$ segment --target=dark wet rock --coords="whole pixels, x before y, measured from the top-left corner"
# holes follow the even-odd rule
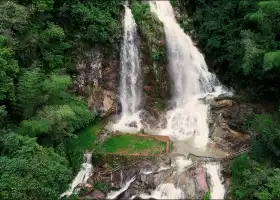
[[[167,105],[167,110],[171,110],[176,108],[177,106],[177,102],[173,101],[169,101]]]
[[[151,194],[160,184],[165,183],[169,183],[173,184],[184,192],[187,199],[199,199],[203,197],[206,191],[208,191],[210,187],[207,178],[207,174],[201,163],[189,168],[186,168],[185,171],[179,172],[173,167],[176,159],[172,156],[181,156],[176,154],[172,155],[163,155],[153,158],[147,158],[132,165],[123,164],[123,168],[112,172],[108,174],[106,178],[104,176],[101,180],[107,184],[110,185],[116,189],[120,189],[130,180],[135,176],[135,180],[130,184],[129,188],[117,197],[117,199],[128,199],[133,196],[136,196],[142,193]],[[96,173],[92,175],[96,178]]]
[[[133,121],[129,123],[128,126],[130,127],[137,128],[137,122],[135,121]]]
[[[116,103],[115,108],[116,106],[116,114],[119,115],[122,111],[122,106],[120,101],[118,100]]]
[[[215,100],[211,102],[210,105],[211,109],[214,110],[212,109],[217,109],[229,106],[233,106],[231,105],[235,104],[235,102],[231,100]]]
[[[169,157],[171,156],[161,155],[156,158],[162,163],[166,165],[171,165],[171,157]]]
[[[227,93],[223,93],[225,94],[220,94],[219,96],[214,98],[215,101],[224,100],[232,100],[238,102],[241,100],[241,97],[236,95],[230,95]]]
[[[254,114],[267,112],[269,106],[257,104],[245,103],[241,103],[238,101],[236,96],[231,96],[221,95],[213,101],[210,105],[210,112],[208,121],[209,123],[209,128],[210,132],[209,136],[212,140],[216,142],[216,146],[228,152],[235,152],[241,149],[246,148],[250,145],[251,141],[251,132],[250,134],[243,130],[243,124],[247,117]]]
[[[98,190],[93,190],[91,191],[85,195],[86,196],[79,198],[82,199],[94,199],[98,200],[101,199],[105,199],[105,194],[102,192]]]
[[[199,101],[200,101],[205,104],[209,104],[213,103],[214,100],[213,99],[214,96],[210,94],[204,97],[199,99]]]
[[[158,114],[154,115],[152,113],[156,114],[154,112],[154,111],[148,109],[150,108],[145,108],[148,110],[144,110],[140,112],[139,116],[141,120],[140,121],[141,123],[145,130],[146,129],[151,129],[149,128],[153,129],[157,125],[158,121]]]

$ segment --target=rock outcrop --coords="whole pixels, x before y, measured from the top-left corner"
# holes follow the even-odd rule
[[[101,182],[109,186],[115,190],[119,190],[124,187],[127,182],[134,178],[135,179],[126,190],[120,193],[117,199],[128,199],[133,196],[137,196],[137,199],[140,199],[141,194],[151,195],[153,191],[158,189],[159,186],[166,184],[172,184],[183,191],[185,198],[190,199],[202,199],[206,192],[210,190],[211,186],[207,179],[209,176],[202,162],[195,165],[186,166],[177,170],[175,162],[178,156],[186,158],[182,155],[169,154],[171,155],[163,155],[151,158],[147,157],[141,159],[140,157],[135,162],[135,157],[131,159],[126,158],[126,161],[122,160],[121,162],[126,164],[116,170],[112,169],[99,168],[98,170],[95,170],[87,185],[93,185],[97,182]],[[83,191],[87,190],[89,192],[83,194],[87,197],[98,198],[95,196],[103,196],[100,192],[93,188],[87,187],[84,184]],[[97,181],[96,177],[99,177]]]
[[[210,104],[210,110],[208,122],[209,123],[210,133],[209,137],[215,142],[217,146],[224,150],[228,152],[236,152],[240,150],[249,147],[251,142],[252,133],[245,132],[242,127],[247,117],[253,114],[268,112],[267,111],[272,108],[269,108],[259,104],[245,103],[241,101],[238,97],[232,96],[228,96],[223,94],[214,99]]]
[[[109,55],[104,53],[104,49],[100,48],[95,48],[86,54],[77,61],[76,68],[77,72],[75,78],[74,76],[76,89],[79,93],[83,97],[87,98],[88,102],[88,106],[102,116],[113,106],[117,103],[118,88],[119,64],[119,57],[117,52],[112,53]]]

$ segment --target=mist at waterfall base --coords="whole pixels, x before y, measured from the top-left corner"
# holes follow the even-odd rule
[[[60,198],[65,197],[67,197],[71,195],[74,191],[77,186],[82,183],[86,183],[89,178],[92,174],[93,167],[91,161],[92,163],[92,158],[91,160],[92,154],[90,153],[84,153],[85,161],[82,165],[80,170],[74,179],[70,186],[68,190],[60,195]],[[77,192],[76,190],[75,192]]]
[[[135,123],[137,127],[137,130],[140,130],[141,126],[139,114],[140,114],[139,108],[141,103],[142,93],[141,74],[141,70],[139,62],[138,44],[137,26],[133,17],[131,10],[128,6],[125,6],[125,14],[123,22],[124,32],[122,45],[121,52],[121,69],[120,92],[120,98],[122,109],[121,118],[118,123],[113,125],[114,130],[134,132],[135,128],[128,127],[130,123]]]

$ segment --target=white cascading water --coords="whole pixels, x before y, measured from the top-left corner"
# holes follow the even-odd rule
[[[134,177],[127,182],[125,184],[120,190],[116,191],[112,191],[109,193],[107,195],[106,199],[115,199],[119,195],[128,189],[130,185],[135,179],[135,177]]]
[[[152,195],[144,194],[140,194],[139,197],[143,199],[151,199],[149,198],[158,199],[184,199],[185,197],[184,192],[180,189],[175,187],[173,184],[169,183],[165,183],[158,186],[151,194]]]
[[[167,113],[168,124],[166,129],[163,134],[165,135],[169,135],[179,140],[190,138],[194,138],[194,145],[201,148],[205,147],[208,141],[208,129],[207,118],[208,106],[200,102],[199,99],[214,91],[214,84],[216,81],[215,76],[209,72],[203,56],[194,45],[190,37],[184,33],[184,32],[176,21],[171,4],[167,1],[154,1],[150,3],[152,11],[157,14],[157,15],[164,25],[165,33],[167,42],[169,65],[169,72],[174,85],[173,89],[173,101],[176,103],[176,107]]]
[[[74,190],[78,185],[82,183],[86,183],[89,178],[92,174],[93,167],[91,161],[92,154],[90,153],[85,153],[84,155],[86,162],[83,163],[81,168],[80,170],[74,179],[70,186],[68,190],[60,195],[60,199],[62,197],[67,197],[71,195],[74,191]]]
[[[122,46],[121,53],[121,74],[120,93],[120,97],[122,109],[122,115],[121,119],[118,123],[114,125],[114,129],[120,130],[122,131],[128,129],[127,125],[131,122],[136,122],[138,130],[140,127],[139,109],[141,101],[142,93],[141,74],[141,70],[139,62],[138,48],[137,41],[137,26],[133,17],[131,10],[128,6],[125,6],[125,14],[123,23],[124,29],[124,33]]]
[[[206,166],[207,172],[210,174],[212,183],[211,194],[211,199],[223,199],[224,197],[225,192],[225,188],[223,184],[221,183],[220,178],[220,168],[219,164],[215,163],[207,163]]]
[[[216,80],[215,76],[209,72],[203,56],[194,45],[190,37],[184,33],[184,32],[176,21],[172,7],[169,1],[152,1],[150,4],[152,12],[154,12],[163,23],[167,42],[169,66],[169,72],[174,85],[173,89],[173,100],[176,104],[175,108],[167,112],[167,126],[165,130],[163,130],[162,134],[170,136],[178,140],[192,139],[195,147],[205,149],[208,142],[208,138],[209,130],[207,121],[208,113],[208,105],[202,103],[200,99],[210,94],[214,96],[221,94],[221,86],[215,86]],[[223,199],[225,190],[218,175],[219,169],[218,165],[214,166],[207,165],[207,170],[212,177],[213,186],[211,191],[212,195],[212,199],[216,198]],[[162,188],[159,187],[155,192],[158,194],[167,193],[178,193],[178,189],[171,188],[171,186],[165,186]],[[168,192],[164,191],[168,189]]]

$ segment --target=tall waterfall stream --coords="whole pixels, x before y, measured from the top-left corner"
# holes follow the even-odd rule
[[[164,24],[165,33],[167,42],[169,66],[170,77],[174,84],[174,88],[172,88],[173,96],[173,100],[176,104],[175,108],[167,112],[167,128],[160,134],[168,135],[176,140],[180,140],[191,139],[193,146],[204,150],[208,142],[208,136],[209,132],[207,120],[208,114],[208,105],[201,103],[200,99],[210,95],[215,96],[221,94],[221,87],[213,74],[209,72],[203,56],[194,45],[190,37],[184,33],[176,21],[172,7],[169,1],[152,1],[150,4],[152,10]],[[213,187],[211,191],[211,199],[222,199],[224,196],[225,190],[218,175],[220,166],[211,164],[206,164],[207,171],[211,176],[213,184]],[[177,199],[184,198],[183,192],[180,193],[171,186],[166,186],[157,188],[160,192],[161,196],[156,195],[154,198],[175,198]],[[176,194],[176,196],[170,196],[170,194]],[[165,193],[169,195],[162,195]]]
[[[141,103],[142,92],[141,75],[141,70],[139,60],[137,40],[138,39],[137,30],[137,26],[134,19],[130,8],[125,5],[125,14],[123,23],[124,29],[123,41],[122,45],[121,54],[121,69],[120,92],[120,98],[122,109],[122,115],[120,121],[114,125],[114,129],[119,130],[131,132],[131,130],[127,125],[132,122],[136,122],[139,131],[141,125],[139,115],[139,110]]]
[[[209,105],[201,102],[201,98],[212,98],[226,91],[224,91],[214,75],[209,72],[203,56],[194,45],[190,37],[184,33],[175,19],[173,9],[169,1],[150,1],[151,12],[155,13],[162,22],[164,26],[167,43],[168,55],[168,66],[171,80],[174,86],[172,89],[172,100],[176,105],[166,113],[167,124],[165,129],[161,130],[159,134],[169,136],[174,142],[176,151],[188,155],[190,149],[194,149],[202,155],[207,155],[207,149],[209,129],[207,121]],[[123,42],[121,52],[121,69],[120,92],[120,99],[122,107],[122,111],[120,119],[117,123],[113,125],[113,130],[129,131],[128,123],[136,122],[138,129],[141,125],[139,115],[142,96],[141,69],[139,62],[137,27],[129,7],[125,5],[125,14],[123,23],[124,29]],[[145,199],[153,198],[156,199],[186,199],[184,191],[175,184],[171,182],[165,183],[162,182],[157,185],[156,189],[149,194],[145,193],[139,194],[138,197]],[[224,199],[225,189],[222,183],[219,164],[215,164],[205,163],[203,166],[211,177],[212,186],[211,191],[211,199]],[[93,166],[83,167],[89,163],[84,163],[82,168],[73,182],[71,188],[64,195],[68,195],[72,193],[75,186],[80,183],[84,182],[89,177],[87,170]],[[174,165],[177,170],[173,178],[183,174],[185,168],[194,162],[184,157],[176,157]],[[130,186],[136,178],[132,177],[122,184],[122,188],[118,191],[111,192],[107,196],[108,199],[114,199],[130,187]],[[153,172],[149,171],[145,171],[141,173],[147,175]],[[134,194],[130,199],[136,198]],[[161,168],[158,172],[166,168]]]

